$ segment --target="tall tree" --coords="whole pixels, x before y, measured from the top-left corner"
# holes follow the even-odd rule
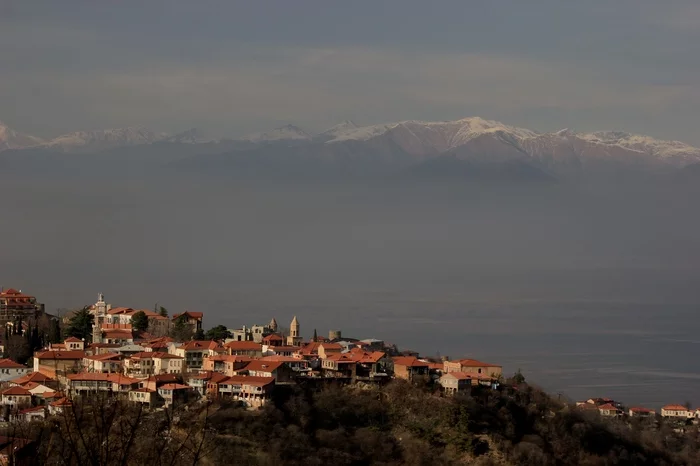
[[[131,323],[133,330],[140,332],[146,331],[148,327],[149,321],[148,323],[148,318],[144,311],[138,311],[133,315],[131,319]]]
[[[206,332],[204,336],[205,340],[224,340],[233,336],[226,326],[222,325],[217,325]]]
[[[67,335],[82,339],[86,341],[90,341],[92,336],[92,327],[94,320],[94,316],[89,311],[89,307],[86,306],[75,313],[71,319],[66,330]]]
[[[193,331],[192,326],[188,324],[186,315],[181,315],[174,319],[170,334],[173,339],[179,342],[183,342],[191,339],[194,332]]]
[[[318,340],[317,331],[318,330],[314,329],[313,337],[312,341],[315,342],[319,341]]]
[[[168,312],[166,308],[162,306],[160,306],[159,309],[159,314],[164,317],[166,317],[168,316]]]

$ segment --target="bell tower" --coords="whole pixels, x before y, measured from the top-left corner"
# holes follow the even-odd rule
[[[300,346],[302,343],[302,339],[300,335],[300,325],[298,320],[295,315],[290,325],[290,334],[287,338],[287,345],[292,346]]]

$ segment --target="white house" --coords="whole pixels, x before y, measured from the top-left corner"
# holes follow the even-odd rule
[[[694,412],[690,411],[685,407],[681,405],[665,405],[661,410],[661,416],[669,418],[681,418],[686,419],[693,416]]]
[[[5,382],[27,374],[32,371],[31,369],[10,359],[0,359],[0,382]]]

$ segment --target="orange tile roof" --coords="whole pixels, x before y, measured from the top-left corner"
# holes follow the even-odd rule
[[[83,340],[81,340],[75,337],[72,336],[67,338],[64,341],[64,343],[71,342],[83,342]]]
[[[175,383],[169,383],[159,387],[159,389],[172,390],[181,390],[188,389],[192,388],[188,385],[186,385]]]
[[[210,361],[237,362],[248,362],[254,359],[248,356],[234,355],[215,355],[217,356],[212,356],[207,359]]]
[[[689,410],[684,406],[680,405],[667,405],[662,408],[662,409],[666,410],[679,411],[685,411]]]
[[[212,350],[223,349],[218,342],[212,340],[208,341],[202,340],[194,340],[184,343],[178,347],[179,349],[192,350],[200,350],[205,349]]]
[[[261,372],[271,372],[279,368],[283,363],[279,361],[252,360],[248,365],[241,369],[242,370]]]
[[[265,356],[258,359],[261,361],[265,361],[288,362],[295,362],[297,363],[302,362],[306,362],[302,359],[299,359],[291,356],[271,355],[269,356]]]
[[[322,343],[316,342],[311,342],[299,348],[297,352],[298,354],[307,355],[316,354],[318,353],[318,349],[321,344]]]
[[[22,368],[27,369],[27,366],[18,363],[8,358],[3,358],[5,359],[0,359],[0,368],[5,369],[18,369]]]
[[[50,403],[50,406],[56,407],[71,406],[72,406],[72,402],[68,399],[65,397]]]
[[[630,408],[630,411],[640,413],[655,413],[655,411],[654,410],[643,407],[634,407]]]
[[[27,414],[33,412],[42,412],[44,411],[44,407],[42,406],[36,406],[34,407],[33,407],[25,409],[19,411],[19,414]]]
[[[138,383],[140,381],[120,374],[114,373],[79,373],[77,374],[68,374],[67,378],[72,381],[106,381],[123,385],[129,385]]]
[[[232,341],[224,344],[224,348],[241,351],[262,351],[262,344],[251,341]]]
[[[284,339],[281,335],[274,333],[273,333],[263,337],[262,341],[264,342],[275,341],[284,341]]]
[[[10,388],[3,391],[2,394],[4,396],[10,395],[15,396],[31,396],[31,393],[26,389],[22,387],[16,386]]]
[[[409,356],[401,356],[399,357],[394,357],[393,359],[394,365],[404,366],[409,367],[428,367],[429,363],[422,361],[415,357]]]
[[[609,411],[611,410],[618,411],[618,408],[612,404],[608,403],[598,406],[599,411],[600,410],[604,410]]]
[[[82,359],[98,361],[121,360],[121,355],[117,353],[105,353],[101,354],[99,354],[88,356],[86,356]]]
[[[83,359],[87,354],[83,351],[74,350],[76,351],[49,351],[39,352],[34,355],[39,359],[66,360],[76,360]]]
[[[324,347],[324,351],[331,350],[342,350],[343,346],[337,343],[322,343],[319,345]]]
[[[179,379],[176,374],[156,374],[158,375],[153,375],[149,376],[146,380],[148,382],[167,382],[165,383],[172,382],[177,382]]]

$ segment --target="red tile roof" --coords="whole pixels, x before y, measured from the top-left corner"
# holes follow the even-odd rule
[[[262,341],[264,342],[279,341],[284,341],[284,339],[281,335],[273,333],[264,337],[263,337]]]
[[[608,403],[598,406],[599,411],[600,410],[611,411],[618,411],[619,409],[615,406],[613,404]]]
[[[72,406],[72,402],[67,398],[65,398],[65,397],[50,403],[50,406],[57,407],[63,407]]]
[[[18,363],[8,358],[4,358],[6,359],[0,359],[0,368],[5,369],[27,369],[27,366]]]
[[[129,385],[138,383],[140,381],[120,374],[114,373],[79,373],[77,374],[68,374],[67,378],[72,381],[106,381],[123,385]]]
[[[415,357],[409,356],[402,356],[400,357],[394,357],[393,359],[394,365],[404,366],[409,367],[428,367],[429,363],[422,361]]]
[[[28,374],[27,374],[17,378],[10,380],[10,382],[15,383],[21,385],[28,382],[36,382],[40,383],[51,382],[55,380],[40,372],[33,372]]]
[[[272,372],[284,364],[279,361],[254,360],[240,370],[263,372]]]
[[[111,360],[120,361],[121,359],[121,355],[116,353],[102,353],[104,354],[99,354],[95,355],[87,356],[86,355],[84,359],[88,360],[101,361],[107,361]]]
[[[192,350],[212,350],[223,349],[218,342],[212,340],[208,341],[193,340],[185,343],[178,347],[179,349]]]
[[[4,396],[12,395],[13,396],[31,396],[31,393],[26,389],[22,387],[16,386],[10,388],[3,391],[2,394]]]
[[[75,337],[72,336],[67,338],[64,341],[64,343],[71,342],[81,342],[84,340],[81,340]]]
[[[43,359],[60,360],[78,360],[83,359],[87,354],[83,351],[79,351],[49,351],[39,352],[35,354],[35,357],[41,360]]]
[[[262,344],[251,341],[232,341],[224,344],[224,348],[229,349],[236,351],[262,351]]]
[[[679,405],[667,405],[662,408],[662,409],[666,410],[679,411],[688,411],[688,410],[685,406]]]
[[[629,409],[631,412],[640,413],[655,413],[655,411],[654,410],[642,407],[633,407]]]
[[[174,382],[172,383],[180,381],[176,374],[159,374],[157,375],[153,375],[149,376],[146,380],[146,382],[157,382],[155,383],[163,382],[167,383]]]
[[[159,389],[172,390],[183,390],[192,388],[190,386],[176,383],[169,383],[171,384],[166,384],[160,387],[159,388]]]
[[[318,346],[323,346],[324,350],[324,351],[333,350],[342,350],[343,346],[337,343],[322,343]]]
[[[43,412],[45,408],[42,406],[37,406],[33,407],[25,409],[19,411],[19,414],[26,414],[34,412]]]

